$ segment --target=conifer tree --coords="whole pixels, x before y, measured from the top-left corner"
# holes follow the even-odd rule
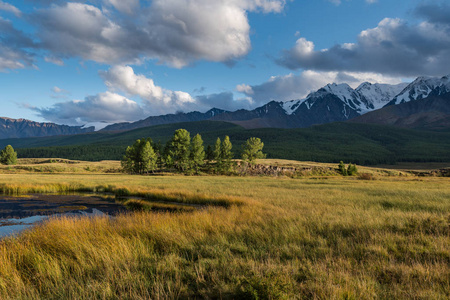
[[[242,158],[244,161],[248,161],[251,165],[256,159],[260,159],[265,158],[265,154],[263,154],[262,150],[264,146],[264,142],[263,144],[260,139],[255,137],[250,137],[243,145]]]
[[[176,130],[172,139],[170,143],[169,152],[170,157],[173,161],[173,166],[178,170],[183,172],[189,170],[190,146],[190,134],[187,130],[183,129]]]
[[[149,137],[148,139],[140,139],[136,140],[132,146],[128,146],[125,154],[121,162],[122,168],[127,172],[132,173],[143,174],[144,172],[153,171],[155,168],[156,160],[157,158],[152,146],[152,141]]]
[[[141,174],[145,172],[148,173],[149,171],[153,172],[156,169],[157,165],[157,156],[154,150],[149,141],[146,141],[140,150],[139,156],[140,155],[141,168],[140,172]]]
[[[215,171],[220,173],[222,168],[221,148],[222,147],[220,138],[218,137],[215,143],[213,153],[213,157],[216,163],[215,166]]]
[[[339,166],[338,164],[338,169],[340,173],[344,176],[347,176],[347,170],[345,165],[343,161],[340,161]]]
[[[206,158],[209,162],[210,161],[214,160],[214,152],[211,146],[209,145],[208,144],[206,151],[205,156],[206,154]]]
[[[12,165],[17,163],[17,151],[16,153],[11,145],[7,145],[0,153],[0,163],[7,165]]]
[[[357,172],[357,168],[356,165],[352,164],[349,164],[347,170],[347,175],[349,176],[356,175],[358,171]]]
[[[199,134],[195,135],[193,139],[192,138],[190,153],[190,161],[192,168],[196,171],[194,172],[198,173],[200,167],[204,165],[205,153],[203,144],[203,140]]]
[[[224,140],[222,142],[220,150],[221,166],[221,171],[226,173],[231,171],[233,154],[231,151],[232,149],[232,144],[230,141],[229,136],[225,136]]]

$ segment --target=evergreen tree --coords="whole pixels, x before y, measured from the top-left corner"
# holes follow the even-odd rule
[[[169,151],[169,155],[170,155],[173,161],[173,166],[178,170],[183,172],[189,170],[190,146],[190,134],[187,130],[183,129],[176,130],[172,139],[170,143]]]
[[[211,146],[209,145],[208,144],[206,151],[206,158],[209,162],[210,161],[214,160],[214,152]]]
[[[214,168],[215,172],[219,172],[220,174],[222,167],[221,148],[221,142],[220,138],[217,138],[217,139],[214,146],[213,155],[213,159],[214,159],[216,163]]]
[[[251,137],[243,144],[242,159],[242,160],[247,161],[252,164],[256,159],[260,159],[265,158],[265,154],[263,154],[262,150],[264,146],[264,142],[263,144],[260,139],[255,137]]]
[[[339,165],[338,166],[338,170],[343,176],[347,176],[347,170],[345,165],[343,161],[340,161]]]
[[[196,134],[192,140],[190,154],[190,161],[193,169],[198,173],[200,167],[204,165],[205,153],[203,144],[203,140],[199,134]]]
[[[146,141],[142,147],[141,147],[139,155],[140,155],[141,167],[140,174],[144,173],[144,172],[148,173],[149,171],[153,172],[156,169],[157,165],[157,155],[154,150],[149,141]]]
[[[231,151],[232,149],[232,144],[230,141],[229,136],[225,136],[224,140],[222,142],[220,150],[221,167],[221,171],[225,173],[229,172],[231,171],[233,154]]]
[[[157,141],[159,142],[153,147],[157,158],[156,165],[157,163],[157,169],[162,169],[164,161],[163,156],[163,151],[161,141]]]
[[[140,139],[136,140],[132,146],[128,146],[125,154],[121,162],[122,168],[127,172],[132,173],[143,174],[144,172],[153,171],[155,167],[157,157],[156,156],[152,146],[152,142],[150,138],[146,139]]]
[[[11,145],[7,145],[0,153],[0,163],[7,165],[12,165],[17,163],[17,151],[16,153]]]
[[[358,171],[357,172],[357,168],[356,165],[352,164],[349,164],[347,170],[347,175],[349,176],[356,175]]]

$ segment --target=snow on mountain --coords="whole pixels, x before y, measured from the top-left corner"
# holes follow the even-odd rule
[[[360,86],[356,88],[356,92],[367,101],[364,102],[369,103],[368,110],[362,109],[362,113],[382,108],[385,105],[390,101],[404,89],[408,86],[408,83],[401,83],[396,85],[382,84],[372,84],[368,82],[363,82]]]
[[[284,102],[280,102],[281,105],[287,115],[291,115],[306,99],[303,99],[299,100],[293,100]]]
[[[354,110],[359,114],[363,114],[373,110],[381,108],[391,100],[405,88],[409,84],[405,83],[396,85],[382,84],[373,84],[366,82],[355,89],[351,88],[348,84],[329,84],[315,92],[309,94],[306,98],[298,100],[293,100],[280,103],[287,115],[291,115],[303,104],[305,104],[309,110],[318,101],[322,100],[325,96],[333,95],[342,101],[345,105]]]
[[[419,77],[414,81],[410,84],[394,98],[389,104],[393,104],[397,105],[403,103],[411,101],[420,100],[425,98],[429,96],[432,92],[438,95],[450,92],[450,74],[441,78],[433,77]]]

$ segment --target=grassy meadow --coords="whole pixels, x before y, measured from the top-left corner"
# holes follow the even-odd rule
[[[178,298],[271,299],[450,299],[450,178],[406,176],[402,173],[361,167],[359,172],[370,172],[375,180],[362,180],[357,177],[325,176],[283,177],[167,176],[133,176],[113,172],[119,168],[118,162],[72,164],[68,162],[22,161],[17,167],[0,167],[0,190],[6,194],[44,192],[105,191],[120,194],[144,196],[148,201],[162,201],[201,205],[202,209],[174,213],[134,212],[112,219],[105,217],[79,219],[67,218],[53,219],[15,237],[0,240],[0,299],[174,299]],[[50,169],[36,171],[40,164]]]

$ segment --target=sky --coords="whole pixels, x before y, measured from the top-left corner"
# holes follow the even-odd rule
[[[399,0],[135,0],[52,1],[48,0],[0,0],[0,100],[2,117],[19,118],[79,126],[99,122],[115,123],[135,121],[149,116],[198,110],[204,112],[213,107],[229,110],[256,108],[272,100],[285,101],[304,98],[307,94],[329,83],[346,83],[355,88],[363,82],[396,84],[410,81],[419,76],[442,76],[450,74],[450,1]]]

